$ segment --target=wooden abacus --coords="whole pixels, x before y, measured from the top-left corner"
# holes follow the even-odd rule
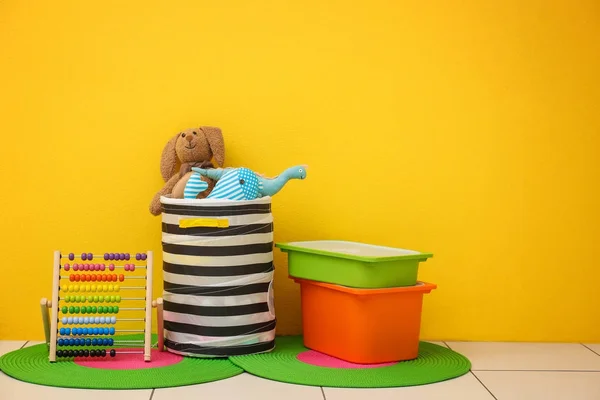
[[[59,251],[54,251],[54,260],[52,295],[50,300],[44,298],[40,301],[46,342],[49,349],[49,362],[55,362],[57,358],[86,357],[114,357],[118,354],[143,354],[145,361],[151,361],[151,348],[152,307],[157,309],[158,338],[157,346],[159,351],[164,351],[162,298],[152,301],[152,281],[153,253],[149,251],[145,253],[135,253],[135,262],[129,253],[104,253],[104,255],[95,255],[91,253],[82,253],[79,257],[84,263],[61,263],[66,257],[71,262],[76,260],[75,254],[62,255]],[[143,333],[143,340],[121,340],[113,338],[117,331],[115,325],[119,322],[143,322],[143,329],[118,330],[125,333]],[[124,351],[104,348],[88,350],[87,346],[121,346],[134,347],[143,343],[143,351]],[[122,297],[117,294],[121,291],[145,291],[145,297]],[[120,310],[129,313],[143,312],[145,316],[134,318],[116,318]],[[144,301],[144,307],[132,306],[119,308],[117,304]],[[125,272],[133,272],[137,269],[146,271],[143,276],[123,273],[117,274],[113,272],[121,269]],[[124,281],[143,281],[144,285],[119,286]],[[95,305],[86,306],[85,304],[107,303],[111,306]],[[96,326],[81,328],[68,326],[73,325],[85,326],[92,324]],[[92,263],[98,258],[110,263]],[[97,317],[98,314],[115,314],[107,317]],[[74,305],[60,307],[62,303],[70,303]],[[63,350],[62,347],[76,347],[76,349]],[[144,265],[135,265],[141,261]],[[85,293],[82,297],[79,293]],[[59,319],[59,311],[62,315]]]

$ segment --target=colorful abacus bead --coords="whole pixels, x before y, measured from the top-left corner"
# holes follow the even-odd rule
[[[75,253],[69,253],[68,257],[70,261],[73,261],[75,257],[74,254]]]
[[[66,263],[63,268],[64,268],[65,271],[69,271],[70,269],[70,264]]]
[[[75,263],[73,265],[73,271],[78,271],[79,269],[79,264]]]
[[[128,261],[130,260],[130,255],[129,253],[125,253],[125,260]]]
[[[129,271],[129,264],[124,264],[124,269],[125,271]]]
[[[82,253],[80,258],[85,261],[86,259],[87,261],[87,255],[86,253]]]
[[[109,256],[109,260],[115,260],[115,255],[114,253],[110,253]]]
[[[120,274],[119,277],[119,281],[122,282],[123,282],[125,278],[124,275],[125,274]]]
[[[111,357],[115,357],[116,355],[116,351],[113,349],[110,350],[110,355]]]
[[[141,255],[140,253],[136,253],[135,258],[135,259],[139,261],[140,259],[141,261]]]
[[[104,253],[103,259],[105,260],[109,260],[109,253]]]
[[[142,253],[141,257],[142,255],[142,260],[146,260],[147,258],[147,254],[146,253]]]
[[[110,265],[109,263],[109,269],[110,271],[114,271],[115,267],[115,265],[111,263]]]

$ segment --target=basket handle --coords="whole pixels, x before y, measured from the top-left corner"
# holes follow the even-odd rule
[[[185,219],[179,219],[179,227],[182,228],[206,227],[225,228],[229,228],[229,220],[226,218],[187,218]]]

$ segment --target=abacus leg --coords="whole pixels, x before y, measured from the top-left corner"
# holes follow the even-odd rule
[[[157,324],[158,346],[158,351],[164,351],[164,331],[163,308],[163,298],[159,298],[153,302],[153,307],[157,307]]]
[[[40,302],[41,311],[45,337],[45,342],[49,350],[50,341],[51,339],[50,330],[50,318],[48,310],[50,303],[46,298],[42,298]]]

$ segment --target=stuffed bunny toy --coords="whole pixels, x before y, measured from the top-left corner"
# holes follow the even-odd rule
[[[164,186],[153,198],[149,208],[152,215],[159,215],[161,211],[160,196],[176,198],[183,198],[186,184],[192,174],[191,167],[206,168],[213,168],[212,157],[221,168],[224,163],[224,142],[221,130],[215,127],[202,126],[198,128],[193,128],[180,132],[165,145],[162,153],[160,167],[162,177],[165,182]],[[198,194],[197,199],[205,198],[214,187],[215,181],[207,177],[202,177],[203,181],[207,182],[208,188]],[[179,172],[175,171],[179,164]]]

